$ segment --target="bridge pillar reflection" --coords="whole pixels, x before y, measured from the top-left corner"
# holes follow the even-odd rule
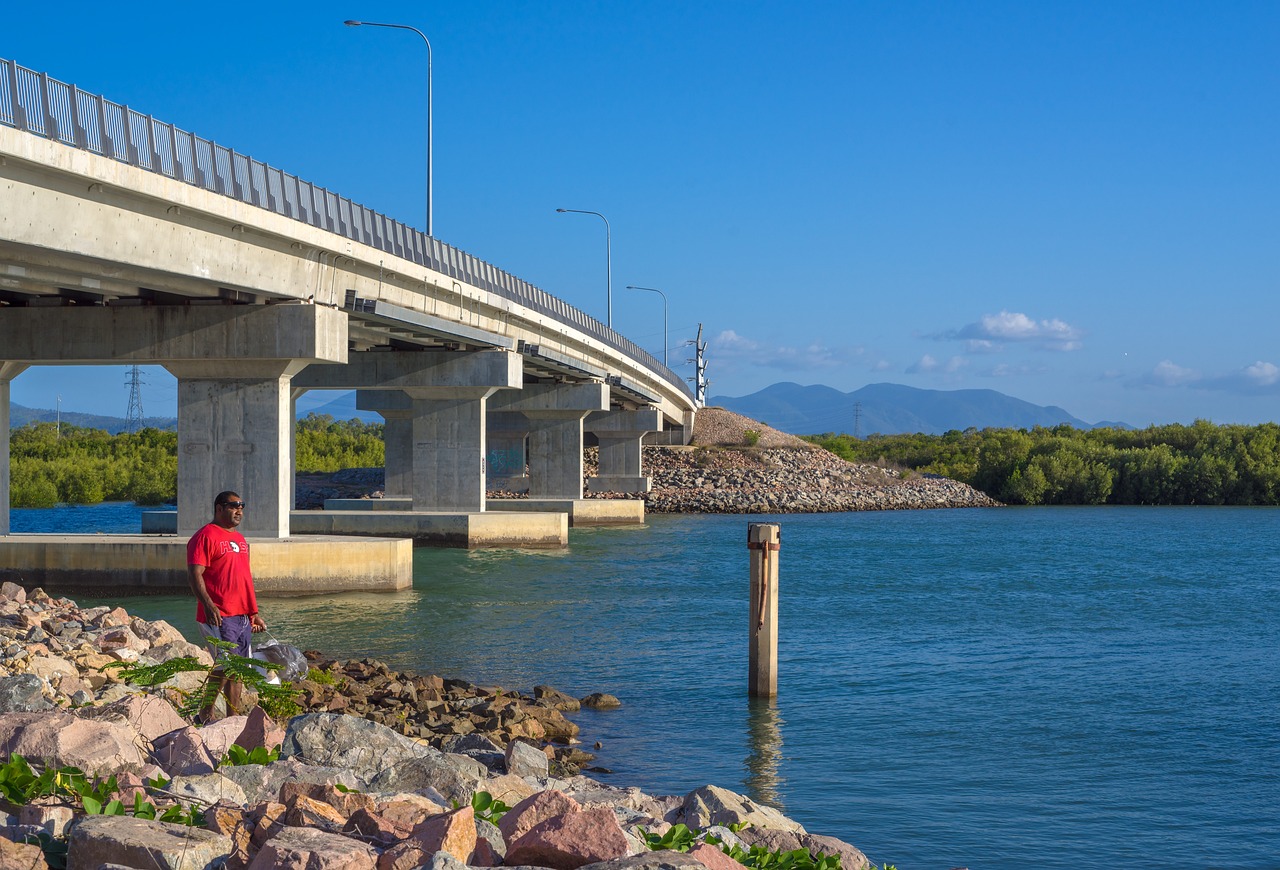
[[[10,416],[11,381],[27,368],[25,364],[13,362],[0,362],[0,535],[9,535],[10,529]]]
[[[595,435],[599,443],[598,475],[587,480],[591,492],[616,492],[627,493],[648,492],[652,486],[651,478],[643,474],[643,438],[647,433],[660,430],[662,426],[661,413],[657,410],[613,411],[589,415],[584,428]]]
[[[580,500],[583,496],[583,421],[588,415],[609,408],[610,388],[602,383],[590,382],[578,384],[529,384],[522,389],[495,396],[490,405],[491,411],[521,414],[527,421],[528,438],[529,494],[531,498]]]

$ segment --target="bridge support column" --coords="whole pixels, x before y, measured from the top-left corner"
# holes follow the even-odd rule
[[[409,497],[413,491],[413,452],[412,401],[402,390],[358,390],[356,396],[357,410],[378,412],[384,419],[384,497]]]
[[[28,368],[25,364],[13,362],[0,362],[0,535],[9,535],[10,528],[10,414],[11,380]]]
[[[638,411],[615,411],[590,415],[584,425],[586,430],[595,434],[599,442],[598,475],[587,480],[591,492],[612,492],[631,493],[648,492],[652,486],[652,479],[642,473],[642,440],[647,433],[661,429],[661,414],[655,410]]]
[[[528,419],[522,414],[514,412],[491,412],[487,416],[486,430],[487,448],[487,483],[490,490],[505,490],[515,492],[523,492],[529,489],[530,482],[527,473],[526,441],[530,428]]]
[[[513,391],[496,396],[491,402],[490,411],[518,412],[528,420],[529,438],[529,494],[532,499],[583,499],[583,421],[589,413],[609,408],[610,393],[607,384],[593,383],[528,385],[518,392]]]
[[[289,412],[292,405],[289,378],[309,361],[285,361],[219,362],[170,364],[165,366],[178,380],[178,534],[189,535],[212,518],[214,495],[223,490],[235,490],[249,504],[240,531],[247,536],[288,538],[293,484],[291,455],[294,426]]]
[[[405,390],[412,401],[411,433],[413,454],[412,493],[415,510],[481,512],[485,510],[485,424],[486,402],[496,388],[410,388]]]

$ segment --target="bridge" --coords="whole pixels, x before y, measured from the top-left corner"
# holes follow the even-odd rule
[[[296,532],[366,533],[389,525],[371,512],[330,511],[325,524],[292,509],[294,402],[307,389],[355,389],[358,407],[385,417],[387,503],[463,523],[471,545],[494,504],[485,493],[494,484],[527,489],[534,506],[582,501],[584,436],[599,441],[599,475],[588,482],[591,490],[637,492],[649,487],[641,465],[641,442],[687,443],[698,403],[685,381],[636,344],[562,300],[490,264],[336,193],[126,106],[0,58],[0,535],[9,535],[9,401],[11,380],[34,365],[160,364],[178,379],[178,532],[188,534],[208,520],[213,492],[234,487],[254,506],[243,523],[246,535],[283,541]],[[549,543],[530,528],[504,543]]]

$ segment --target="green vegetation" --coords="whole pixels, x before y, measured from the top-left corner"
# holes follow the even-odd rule
[[[90,779],[80,768],[72,766],[49,767],[39,772],[21,755],[12,753],[0,767],[0,796],[11,810],[41,799],[51,799],[63,805],[90,815],[128,815],[192,826],[203,826],[203,814],[194,806],[173,805],[162,811],[136,791],[132,805],[127,805],[117,797],[119,788],[116,777]],[[67,843],[65,838],[56,838],[43,831],[27,837],[23,841],[40,847],[50,868],[66,868]],[[149,782],[147,786],[158,788],[164,786]]]
[[[647,832],[640,828],[635,829],[651,851],[668,850],[687,852],[694,846],[701,842],[716,846],[727,855],[752,870],[842,870],[839,856],[818,854],[815,858],[805,849],[772,851],[762,846],[756,845],[746,849],[739,845],[727,845],[719,838],[678,823],[661,835]],[[744,825],[730,825],[731,830],[736,834]]]
[[[47,508],[60,503],[87,505],[108,501],[131,501],[144,505],[162,504],[176,499],[177,461],[177,433],[147,428],[132,434],[111,435],[103,430],[42,422],[11,430],[11,470],[10,495],[12,507]],[[382,426],[354,419],[337,423],[330,416],[312,414],[297,423],[296,452],[298,472],[331,472],[350,467],[381,467],[384,461]]]
[[[754,429],[745,429],[743,433],[743,441],[745,446],[752,447],[757,445],[761,436],[761,431]]]
[[[850,461],[877,463],[960,480],[1005,503],[1032,505],[1148,504],[1153,505],[1280,505],[1280,425],[1269,423],[1256,426],[1218,425],[1199,420],[1192,425],[1153,426],[1142,430],[1099,429],[1079,431],[1067,425],[1030,429],[952,430],[940,436],[918,434],[883,436],[855,439],[847,435],[810,435],[807,439]]]
[[[300,712],[297,696],[301,693],[286,682],[271,684],[258,668],[272,671],[280,669],[281,665],[236,655],[229,652],[236,644],[207,638],[205,642],[224,650],[213,666],[203,664],[193,656],[180,657],[152,665],[116,662],[104,665],[102,669],[118,669],[121,680],[143,687],[161,685],[180,672],[203,672],[206,678],[197,689],[186,696],[176,711],[182,716],[193,721],[205,710],[212,706],[218,696],[223,678],[238,682],[257,693],[259,706],[273,719],[285,720]]]
[[[260,765],[267,765],[279,759],[281,747],[277,746],[269,750],[261,746],[248,750],[237,744],[233,744],[228,747],[227,755],[218,763],[218,767],[229,766]]]

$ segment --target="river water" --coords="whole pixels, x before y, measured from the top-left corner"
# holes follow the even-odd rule
[[[908,868],[1074,868],[1083,866],[1255,868],[1280,867],[1280,556],[1280,510],[1263,508],[1006,508],[767,517],[654,515],[641,529],[577,529],[566,552],[416,550],[412,591],[265,601],[264,614],[277,637],[300,646],[524,690],[543,682],[577,695],[606,690],[624,700],[622,710],[576,715],[587,746],[601,740],[598,763],[615,771],[601,779],[658,793],[682,793],[709,782],[775,803],[812,830],[850,840],[876,861]],[[747,574],[746,527],[751,520],[781,523],[779,696],[773,704],[746,698]],[[129,505],[14,512],[14,531],[52,531],[59,522],[83,531],[136,531],[137,511]],[[190,599],[150,598],[121,601],[132,612],[192,630]]]

